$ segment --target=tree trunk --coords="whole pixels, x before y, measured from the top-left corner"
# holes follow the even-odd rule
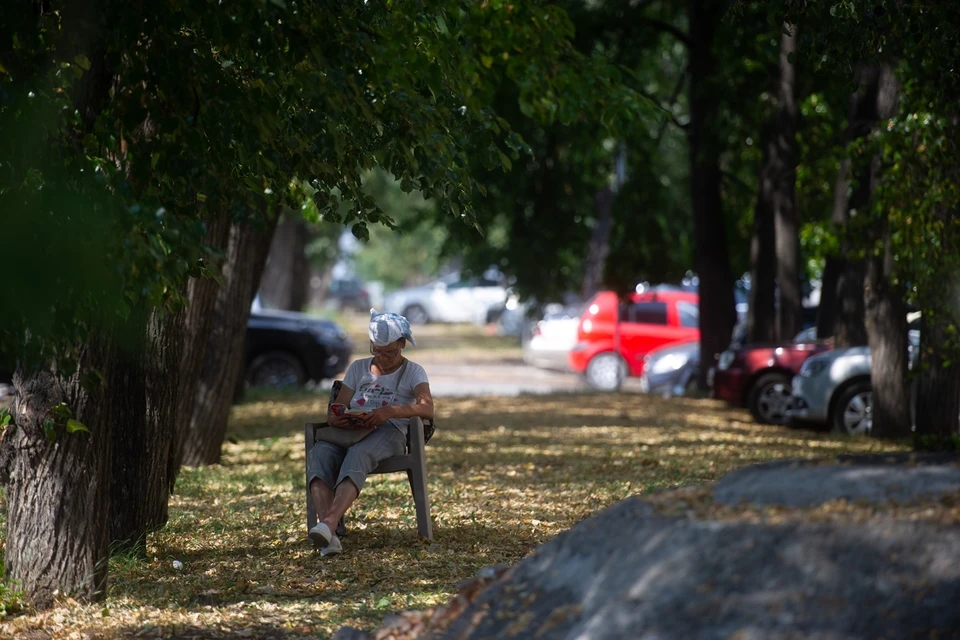
[[[108,528],[111,422],[114,418],[110,386],[118,381],[109,376],[113,354],[102,339],[93,339],[78,359],[82,367],[109,373],[105,384],[89,391],[80,386],[78,375],[66,378],[47,372],[31,374],[20,370],[15,374],[14,383],[18,393],[14,411],[15,419],[3,435],[1,468],[5,486],[7,521],[7,531],[4,563],[6,579],[18,582],[30,604],[42,609],[52,606],[57,593],[73,596],[85,601],[101,601],[106,595],[109,540]],[[43,422],[51,416],[50,409],[61,403],[69,407],[74,418],[88,427],[89,432],[67,433],[62,425],[54,428],[55,443],[45,436]]]
[[[835,345],[839,348],[867,345],[867,339],[864,321],[863,290],[865,268],[862,261],[844,258],[852,249],[849,239],[845,238],[841,241],[841,255],[828,259],[827,268],[833,268],[829,275],[825,272],[823,288],[821,292],[821,306],[827,298],[830,307],[821,308],[818,326],[822,323],[827,330],[818,336],[824,338],[833,336]],[[836,228],[845,235],[849,220],[850,198],[848,193],[851,183],[849,176],[851,164],[849,159],[844,159],[841,164],[836,183],[833,214],[832,219]],[[832,313],[832,317],[824,316],[828,308]],[[828,281],[833,285],[833,289],[827,289]]]
[[[867,238],[880,247],[867,257],[864,288],[865,326],[871,353],[871,366],[873,435],[888,438],[909,437],[911,432],[910,401],[906,379],[908,368],[907,331],[905,293],[893,280],[894,259],[887,214],[883,212],[867,233]],[[891,118],[896,112],[898,88],[892,67],[885,64],[871,69],[865,92],[873,105],[872,117],[875,123]],[[880,157],[871,159],[851,199],[851,206],[868,211],[872,204],[879,177]]]
[[[306,303],[309,292],[310,267],[305,251],[310,239],[310,233],[305,222],[296,210],[288,210],[283,215],[277,226],[269,251],[260,286],[260,292],[264,301],[270,305],[280,309],[295,311],[301,311]]]
[[[699,288],[701,366],[700,385],[705,387],[705,376],[718,354],[728,346],[736,317],[731,269],[720,193],[721,175],[717,145],[709,133],[713,130],[716,101],[710,86],[715,73],[716,60],[712,50],[715,33],[723,8],[717,3],[706,0],[690,0],[689,9],[691,47],[689,64],[690,90],[690,122],[688,126],[688,143],[690,156],[693,221],[695,234],[696,268],[700,281]]]
[[[603,282],[605,264],[610,250],[610,235],[612,228],[612,212],[613,192],[609,185],[606,185],[595,194],[595,208],[597,216],[597,222],[592,231],[584,268],[584,274],[581,293],[582,300],[590,300],[597,292]]]
[[[779,304],[777,308],[778,337],[782,340],[792,339],[800,330],[802,325],[802,307],[800,247],[800,225],[796,194],[796,143],[797,121],[796,78],[794,65],[789,61],[789,55],[796,51],[797,37],[797,26],[785,25],[791,34],[782,33],[779,61],[778,108],[773,146],[774,154],[771,160],[771,175],[774,183],[772,190],[772,206],[775,230],[777,280],[779,285]]]
[[[152,440],[149,449],[151,453],[150,464],[140,475],[138,479],[143,490],[141,494],[145,503],[145,531],[156,531],[167,524],[169,497],[175,482],[178,469],[170,464],[178,448],[178,441],[182,439],[182,431],[178,417],[181,364],[185,339],[186,309],[171,313],[161,308],[153,311],[148,327],[148,341],[150,358],[146,379],[147,398],[146,439]]]
[[[274,216],[264,229],[245,222],[233,225],[230,231],[224,271],[224,284],[217,294],[212,331],[208,339],[184,448],[184,463],[192,466],[219,463],[237,379],[242,373],[245,331],[251,303],[261,279],[271,241],[277,222]]]
[[[146,508],[144,478],[149,477],[155,436],[147,423],[147,310],[136,307],[121,327],[122,339],[115,339],[116,356],[113,360],[109,373],[110,383],[107,390],[112,399],[110,421],[112,425],[111,471],[109,476],[110,498],[109,528],[111,543],[121,550],[133,549],[145,556]]]
[[[751,241],[751,273],[748,314],[747,319],[747,343],[771,342],[777,339],[777,332],[775,291],[776,281],[775,227],[771,202],[770,156],[776,152],[769,132],[764,141],[756,206],[754,212],[753,231]]]
[[[890,282],[890,275],[894,262],[889,231],[885,229],[884,248],[883,253],[868,260],[864,291],[866,327],[871,355],[872,411],[872,435],[885,438],[908,438],[911,432],[910,401],[907,383],[908,363],[906,307],[902,292]]]
[[[201,372],[207,353],[207,345],[214,326],[216,306],[220,285],[213,278],[190,278],[188,285],[188,305],[185,311],[182,354],[180,364],[178,399],[176,412],[177,434],[168,467],[169,488],[171,492],[179,470],[183,463],[185,446],[194,409]],[[231,225],[229,210],[225,205],[215,218],[209,222],[204,242],[209,246],[226,251]],[[220,265],[209,265],[219,269]]]

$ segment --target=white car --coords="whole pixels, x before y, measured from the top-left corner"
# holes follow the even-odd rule
[[[577,340],[577,331],[583,310],[579,307],[565,307],[559,305],[549,305],[543,318],[536,323],[528,337],[525,332],[522,338],[523,359],[526,364],[540,368],[563,371],[570,371],[568,355]]]
[[[479,325],[485,324],[505,306],[507,298],[506,288],[499,283],[494,274],[487,273],[482,277],[461,280],[458,274],[451,274],[420,287],[401,289],[388,294],[384,299],[383,311],[403,314],[412,324],[441,323],[471,323]]]

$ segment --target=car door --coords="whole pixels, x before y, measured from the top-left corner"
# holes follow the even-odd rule
[[[662,346],[682,341],[695,340],[699,338],[698,320],[698,308],[696,304],[686,301],[642,300],[621,305],[621,314],[619,326],[619,351],[629,366],[632,375],[641,375],[644,356],[651,351]]]
[[[621,355],[627,363],[632,375],[642,374],[643,358],[649,351],[669,341],[673,333],[668,320],[668,304],[662,301],[632,301],[620,305],[620,316],[617,331],[618,342]]]

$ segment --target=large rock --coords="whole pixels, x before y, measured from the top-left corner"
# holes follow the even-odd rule
[[[960,464],[955,464],[960,458],[954,454],[901,454],[887,456],[843,457],[840,464],[825,465],[803,460],[780,461],[748,466],[728,474],[715,483],[712,496],[716,502],[727,504],[747,503],[758,505],[781,505],[791,507],[809,507],[833,500],[862,501],[872,504],[896,503],[903,504],[919,500],[935,500],[944,495],[960,491]]]
[[[690,638],[870,638],[943,637],[960,629],[960,530],[940,529],[924,523],[884,521],[870,525],[772,525],[663,518],[653,515],[641,499],[634,498],[621,503],[559,536],[515,567],[509,578],[489,586],[452,624],[443,638],[643,639]]]
[[[485,638],[574,639],[823,638],[830,639],[931,637],[960,639],[960,527],[874,514],[866,521],[808,523],[801,518],[778,524],[741,520],[701,520],[660,516],[651,504],[638,497],[622,501],[550,541],[513,568],[499,572],[429,615],[396,618],[377,633],[376,638],[440,638],[464,640]],[[905,498],[960,490],[953,465],[883,460],[825,465],[785,463],[753,467],[733,473],[715,486],[716,494],[731,502],[781,503],[817,477],[820,499],[811,494],[786,503],[809,506],[837,497],[880,501],[894,495]],[[864,483],[865,472],[884,464],[896,482]],[[849,474],[851,465],[862,473]]]

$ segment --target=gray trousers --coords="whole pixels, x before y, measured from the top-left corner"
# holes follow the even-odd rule
[[[318,441],[311,449],[307,458],[307,479],[308,487],[314,478],[318,478],[330,488],[335,489],[344,480],[349,478],[361,492],[368,476],[382,460],[405,453],[406,437],[394,424],[388,422],[383,424],[362,440],[347,449],[325,441]]]

